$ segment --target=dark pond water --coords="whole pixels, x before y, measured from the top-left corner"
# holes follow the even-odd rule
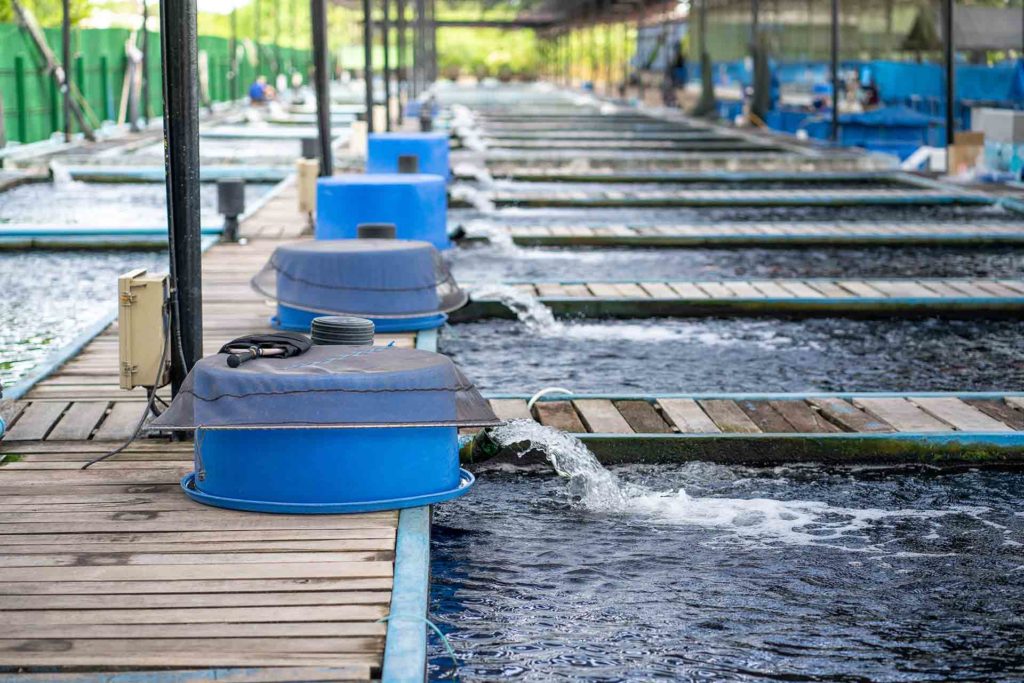
[[[450,258],[455,276],[462,282],[489,282],[513,280],[610,280],[634,278],[644,281],[737,278],[843,277],[988,277],[1015,278],[1024,274],[1024,249],[1002,248],[968,249],[949,249],[918,247],[894,248],[841,248],[794,250],[770,249],[660,249],[508,248],[477,244],[452,251]]]
[[[30,375],[41,360],[63,347],[117,306],[117,277],[132,268],[143,267],[155,272],[167,272],[167,255],[157,252],[32,251],[28,252],[0,252],[0,350],[0,385],[9,386]]]
[[[0,223],[22,223],[76,226],[150,227],[166,225],[166,189],[163,183],[88,183],[75,181],[63,183],[33,183],[16,187],[0,194]],[[217,224],[222,220],[217,213],[217,189],[214,183],[204,183],[201,187],[201,212],[203,224]],[[269,184],[248,183],[246,187],[246,204],[250,207],[273,186]]]
[[[582,505],[569,494],[563,479],[535,474],[484,474],[468,497],[435,508],[432,549],[431,614],[459,654],[459,680],[685,681],[1018,681],[1024,678],[1024,642],[1020,609],[1024,601],[1024,474],[1011,472],[957,472],[785,468],[758,470],[695,463],[676,467],[623,467],[615,470],[630,494],[622,510]],[[452,679],[453,665],[435,637],[431,649],[431,678]]]
[[[495,320],[451,326],[441,336],[441,349],[455,360],[477,385],[490,392],[529,393],[553,385],[590,393],[723,392],[1018,390],[1024,383],[1024,321],[874,320],[820,319],[805,320],[704,318],[637,321],[572,321],[545,332],[532,331],[518,321]]]

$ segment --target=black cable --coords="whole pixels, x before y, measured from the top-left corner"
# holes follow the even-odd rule
[[[150,414],[161,415],[156,409],[154,404],[157,399],[157,387],[147,388],[147,401],[146,408],[133,433],[125,443],[110,451],[89,461],[82,466],[81,470],[87,469],[94,464],[104,461],[122,452],[130,446],[140,435]],[[162,364],[167,353],[167,347],[171,330],[170,325],[170,299],[165,304],[165,310],[163,318],[164,328],[160,358]]]

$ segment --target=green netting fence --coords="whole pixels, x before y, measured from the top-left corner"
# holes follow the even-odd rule
[[[26,143],[45,139],[63,129],[62,105],[57,88],[46,72],[44,62],[25,31],[13,24],[0,24],[0,93],[3,99],[5,128],[8,140]],[[126,29],[73,29],[72,34],[73,64],[69,75],[99,121],[119,121],[127,68],[126,44],[133,37],[137,47],[141,47],[141,37]],[[278,73],[289,74],[297,71],[307,80],[312,66],[309,50],[260,43],[259,50],[252,41],[238,41],[239,73],[233,88],[230,77],[231,41],[222,37],[200,36],[198,40],[200,54],[205,53],[207,66],[207,93],[212,102],[224,102],[244,96],[257,74],[265,74],[272,83]],[[162,96],[159,34],[151,32],[148,39],[149,113],[160,117],[162,110]],[[60,58],[60,29],[44,29],[47,42]]]

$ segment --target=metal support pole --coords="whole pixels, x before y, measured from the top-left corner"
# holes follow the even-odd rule
[[[254,0],[254,24],[253,28],[256,63],[256,74],[258,78],[262,74],[262,58],[261,49],[262,27],[261,17],[262,13],[262,6],[260,0]]]
[[[142,26],[141,49],[142,55],[140,63],[141,75],[141,89],[142,107],[141,111],[144,122],[148,127],[152,114],[152,110],[150,92],[149,69],[149,42],[148,19],[148,4],[147,0],[143,0],[142,5]]]
[[[372,8],[370,0],[363,0],[363,26],[364,60],[365,100],[367,131],[370,133],[374,132],[374,94],[373,71],[373,57]]]
[[[406,61],[407,39],[406,6],[406,0],[397,0],[397,57],[396,62],[398,97],[397,102],[398,109],[397,114],[397,120],[400,127],[404,122],[405,93],[407,88],[408,75],[406,71],[407,67]]]
[[[391,99],[392,92],[391,85],[392,75],[390,61],[390,4],[389,0],[382,0],[382,5],[383,17],[382,24],[383,64],[384,90],[386,119],[385,128],[387,132],[392,132],[392,122]]]
[[[945,93],[945,115],[947,156],[949,147],[955,143],[955,52],[954,29],[954,0],[943,0],[943,14],[942,18],[943,26],[944,53]]]
[[[427,12],[428,16],[427,31],[428,58],[427,63],[427,80],[428,84],[432,84],[437,80],[438,76],[437,31],[436,24],[436,0],[427,0]]]
[[[230,80],[229,99],[233,101],[240,98],[238,84],[239,80],[237,52],[237,8],[231,10],[230,19],[230,30],[231,34],[229,43],[230,55]]]
[[[416,96],[421,95],[426,88],[425,86],[427,78],[426,73],[427,50],[426,45],[426,0],[416,0],[416,55],[415,59],[416,73]]]
[[[331,145],[330,107],[328,63],[328,52],[326,0],[310,0],[315,89],[317,108],[317,123],[320,152],[320,175],[324,177],[333,175],[333,161]]]
[[[160,11],[163,80],[166,178],[170,255],[170,266],[174,289],[173,331],[171,335],[172,391],[176,395],[190,368],[203,356],[199,150],[199,104],[196,0],[161,0]]]
[[[71,58],[70,35],[70,0],[62,0],[63,11],[62,18],[62,67],[64,74],[62,87],[63,123],[65,141],[70,142],[72,138],[71,109]],[[25,106],[23,102],[18,106]]]
[[[839,69],[840,9],[839,0],[831,0],[831,40],[830,59],[831,79],[833,95],[832,100],[831,129],[831,139],[834,143],[839,141]]]
[[[611,24],[605,24],[604,29],[605,72],[605,96],[613,96],[612,88],[613,74]]]
[[[635,50],[636,64],[637,92],[638,101],[643,104],[645,100],[644,65],[641,48],[642,40],[643,19],[642,15],[637,19],[636,30],[636,46]]]

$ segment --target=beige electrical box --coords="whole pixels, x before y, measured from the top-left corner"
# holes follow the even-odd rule
[[[120,388],[129,390],[139,386],[157,388],[169,383],[169,345],[165,328],[165,306],[169,293],[168,275],[147,275],[146,269],[135,269],[119,277],[118,282],[119,316],[119,360]]]
[[[299,159],[296,163],[299,212],[311,215],[315,213],[317,182],[319,174],[319,161],[315,159]]]

